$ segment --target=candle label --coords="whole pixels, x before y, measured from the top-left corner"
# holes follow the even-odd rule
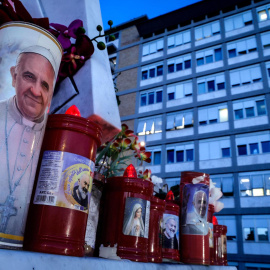
[[[54,151],[45,151],[43,155],[38,180],[34,198],[34,204],[55,206],[78,210],[83,212],[88,213],[88,210],[90,199],[93,180],[94,168],[94,162],[82,156],[68,152]]]
[[[129,197],[126,199],[124,216],[123,229],[122,231],[124,235],[128,235],[137,237],[141,237],[148,238],[149,229],[150,207],[150,201],[145,200],[138,198],[133,197]]]
[[[209,248],[213,248],[214,246],[213,231],[213,223],[208,223],[209,227]]]
[[[177,249],[178,251],[179,243],[179,217],[175,215],[169,214],[163,214],[163,218],[162,235],[162,247],[164,248],[173,249]]]
[[[181,218],[181,230],[183,234],[192,235],[208,235],[208,225],[207,218],[208,208],[209,186],[204,184],[197,184],[188,184],[184,186],[183,193],[183,197],[181,213],[182,213]]]

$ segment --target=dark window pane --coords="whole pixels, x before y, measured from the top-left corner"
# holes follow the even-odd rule
[[[254,228],[252,227],[250,228],[244,228],[244,237],[246,241],[253,241],[255,240],[254,233]]]
[[[263,115],[267,114],[266,113],[266,111],[265,100],[259,100],[261,101],[256,101],[257,110],[258,116]]]
[[[149,71],[149,77],[151,78],[155,77],[155,68],[151,69]]]
[[[174,150],[167,150],[167,162],[168,164],[173,163],[174,163]]]
[[[146,105],[146,98],[147,98],[146,94],[142,94],[141,97],[141,104],[139,105],[144,106]]]
[[[217,85],[217,89],[220,90],[225,89],[225,83],[224,82],[222,83],[218,83]]]
[[[215,81],[209,81],[207,82],[208,88],[208,92],[212,92],[215,91]]]
[[[198,58],[197,61],[197,66],[204,65],[204,58]]]
[[[169,66],[168,64],[168,73],[173,73],[174,71],[174,64],[170,64]]]
[[[229,57],[230,58],[236,57],[236,49],[232,49],[228,51]]]
[[[177,65],[176,63],[176,71],[184,70],[183,69],[183,64],[182,63],[178,63]]]
[[[206,56],[206,64],[214,62],[213,61],[213,55],[210,55]]]
[[[154,152],[154,165],[160,165],[161,163],[161,151],[157,151],[159,152]]]
[[[253,144],[249,144],[250,150],[250,154],[259,154],[259,152],[258,143],[251,143]]]
[[[187,150],[186,151],[186,161],[193,161],[193,149],[189,149]]]
[[[238,153],[239,157],[241,155],[247,155],[247,149],[246,145],[240,145],[236,146],[238,147]]]
[[[269,237],[268,236],[268,228],[257,228],[258,240],[261,241],[268,241]]]
[[[188,60],[184,61],[185,70],[186,69],[191,68],[191,60]]]
[[[184,152],[182,149],[181,151],[177,151],[176,154],[176,162],[184,162]]]
[[[174,100],[175,98],[175,93],[169,93],[168,96],[168,100]]]
[[[150,92],[152,93],[148,93],[148,104],[151,105],[149,104],[154,104],[154,92]]]
[[[270,141],[263,141],[265,142],[261,142],[262,147],[262,151],[263,153],[267,153],[270,152]]]
[[[198,94],[201,94],[206,93],[205,85],[204,81],[203,83],[199,83],[198,86]]]
[[[268,77],[270,77],[270,68],[267,69],[268,73]]]
[[[247,51],[245,50],[243,51],[239,51],[238,53],[239,55],[243,55],[247,54]]]
[[[161,65],[162,66],[158,66],[157,69],[157,76],[159,76],[163,75],[163,66]]]
[[[222,52],[221,48],[216,49],[214,50],[215,54],[215,61],[219,61],[222,60]]]
[[[143,71],[142,74],[142,80],[144,80],[148,78],[148,71]]]
[[[116,37],[114,38],[117,39],[119,38],[119,33],[116,33],[112,34]]]
[[[234,111],[235,116],[235,120],[240,119],[244,118],[243,117],[243,109],[239,109]]]
[[[247,26],[253,24],[253,23],[252,19],[251,21],[248,21],[244,22],[245,26]]]
[[[222,157],[230,157],[230,148],[222,148]]]
[[[209,119],[209,124],[213,124],[218,122],[217,119],[211,119],[210,121]]]
[[[246,114],[247,119],[249,117],[254,117],[255,116],[254,107],[249,107],[251,108],[245,108]]]
[[[156,91],[156,103],[162,102],[162,95],[163,97],[162,91],[158,91],[157,93]]]
[[[199,125],[207,125],[207,121],[201,121],[200,120]]]

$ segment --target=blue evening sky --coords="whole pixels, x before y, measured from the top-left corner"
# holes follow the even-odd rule
[[[147,15],[149,19],[151,19],[158,16],[200,1],[201,0],[131,0],[100,0],[101,11],[104,29],[109,29],[108,23],[107,25],[108,20],[112,20],[114,24],[112,25],[115,26],[121,24],[143,15]]]

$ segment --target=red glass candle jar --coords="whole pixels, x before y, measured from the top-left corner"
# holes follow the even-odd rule
[[[180,240],[181,246],[180,250],[182,262],[192,264],[200,264],[209,265],[209,241],[208,230],[207,215],[208,209],[209,187],[209,175],[201,172],[181,172],[180,195],[181,214],[180,219],[181,223],[180,230],[181,235]]]
[[[227,239],[226,235],[227,231],[227,226],[221,225],[214,225],[214,265],[221,265],[226,266],[227,264]]]
[[[156,197],[152,197],[151,199],[150,214],[149,234],[148,243],[148,260],[149,262],[160,263],[162,262],[162,240],[161,229],[164,211],[165,211],[165,200],[162,200]]]
[[[34,189],[31,200],[30,209],[27,221],[24,243],[24,248],[28,250],[56,254],[76,256],[84,256],[84,240],[87,222],[88,210],[94,170],[94,164],[97,148],[100,143],[101,135],[101,129],[93,122],[83,118],[66,114],[62,115],[50,115],[48,120],[37,171]]]
[[[166,200],[165,211],[163,217],[163,222],[162,243],[162,255],[163,261],[172,260],[176,261],[180,261],[179,246],[179,205],[174,202],[175,201]]]
[[[214,209],[214,205],[210,204],[209,203],[208,210],[207,220],[209,227],[209,241],[210,259],[210,265],[213,265],[214,261],[214,238],[213,223],[213,219]]]
[[[104,186],[103,197],[103,202],[104,210],[102,220],[102,226],[101,235],[102,239],[101,243],[105,247],[115,247],[117,244],[117,256],[123,259],[128,259],[134,261],[147,262],[149,230],[150,208],[150,203],[153,192],[154,184],[150,181],[139,178],[126,176],[128,177],[112,177],[107,179]]]

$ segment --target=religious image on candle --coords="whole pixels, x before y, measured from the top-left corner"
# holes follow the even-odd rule
[[[182,213],[181,218],[182,216],[181,223],[181,230],[183,234],[200,235],[208,235],[208,230],[207,215],[208,207],[209,187],[204,184],[186,184],[183,190],[183,200],[181,212]]]
[[[55,38],[42,29],[30,24],[24,23],[7,23],[0,26],[0,143],[0,164],[1,178],[0,182],[1,186],[0,195],[0,247],[5,246],[11,248],[18,248],[22,247],[23,236],[37,164],[46,124],[48,112],[53,94],[54,88],[61,59],[62,52],[61,47],[58,43]]]
[[[136,198],[130,197],[126,199],[124,217],[123,230],[123,234],[132,236],[148,238],[149,227],[150,205],[150,201],[148,201],[138,198]]]
[[[179,245],[179,217],[175,215],[171,214],[163,214],[163,224],[162,229],[163,227],[162,234],[162,247],[164,248],[173,249],[177,249],[178,251]]]

